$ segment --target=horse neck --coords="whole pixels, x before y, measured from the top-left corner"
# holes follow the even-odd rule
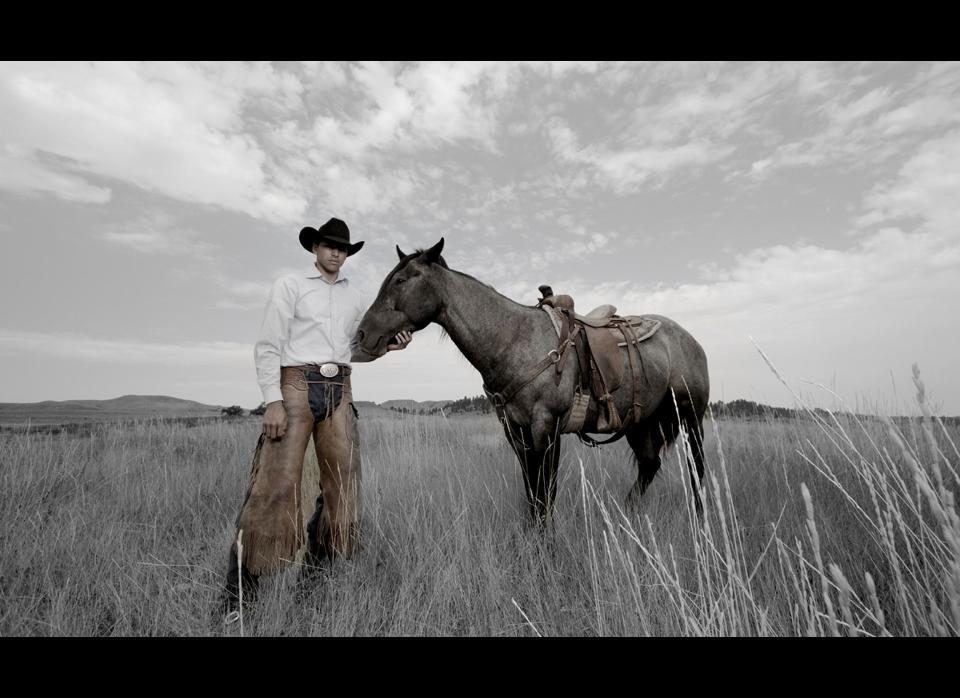
[[[527,368],[530,360],[526,345],[536,343],[535,321],[542,311],[518,304],[473,278],[447,270],[443,275],[443,305],[435,322],[441,325],[464,356],[481,374],[486,385],[499,389],[512,375]]]

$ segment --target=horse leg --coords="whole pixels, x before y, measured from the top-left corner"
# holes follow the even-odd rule
[[[531,430],[533,441],[534,458],[528,458],[527,476],[528,494],[532,494],[531,503],[531,514],[538,524],[546,524],[551,515],[557,491],[557,478],[561,445],[558,419],[546,411],[539,411],[534,418],[534,424]]]
[[[504,428],[508,439],[520,463],[531,519],[539,525],[544,525],[550,517],[557,490],[557,474],[560,452],[560,433],[551,433],[547,430],[539,430],[535,432],[529,427],[521,426],[505,421]]]
[[[528,452],[523,473],[530,514],[533,521],[539,525],[546,525],[552,514],[552,508],[556,497],[557,485],[557,469],[559,458],[559,447],[552,447],[544,451]]]
[[[695,407],[688,393],[675,392],[676,405],[670,404],[672,426],[673,432],[672,437],[668,436],[668,443],[678,436],[681,427],[685,429],[693,460],[685,453],[685,459],[694,496],[694,503],[698,517],[702,517],[703,509],[701,495],[703,484],[702,480],[704,471],[702,412]]]
[[[527,467],[525,480],[532,518],[538,525],[545,525],[552,514],[553,504],[556,498],[557,488],[557,479],[560,451],[560,442],[558,434],[555,438],[550,438],[544,449],[534,451],[532,458],[528,457]]]
[[[627,440],[634,454],[638,470],[637,479],[628,494],[626,502],[628,506],[635,508],[661,466],[660,451],[664,442],[663,435],[658,425],[642,424],[628,431],[626,435]]]
[[[532,434],[530,429],[504,418],[501,422],[506,437],[519,463],[524,480],[525,493],[533,516],[534,512],[534,502],[533,491],[528,472],[528,462],[532,462],[535,457]]]
[[[681,411],[681,417],[687,433],[693,459],[693,465],[687,457],[687,462],[691,484],[694,494],[694,502],[698,516],[702,516],[703,507],[700,493],[703,487],[704,463],[702,418],[697,415],[691,406],[687,406],[686,410]],[[696,480],[694,476],[694,467],[696,471]]]

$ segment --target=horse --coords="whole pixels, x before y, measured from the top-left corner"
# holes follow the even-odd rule
[[[537,365],[554,365],[559,335],[550,316],[539,307],[519,304],[470,275],[450,268],[441,255],[444,239],[431,247],[407,255],[397,245],[398,263],[385,277],[376,297],[362,318],[352,344],[354,362],[372,361],[385,355],[392,340],[399,331],[415,332],[436,322],[482,377],[488,397],[499,396],[509,387],[524,384],[505,401],[494,401],[505,435],[521,466],[530,516],[541,524],[550,518],[556,494],[561,430],[569,416],[581,369],[576,359],[565,363],[563,371],[537,370]],[[627,504],[636,505],[660,468],[660,450],[675,440],[683,427],[687,432],[694,464],[687,461],[698,516],[703,511],[698,488],[704,472],[703,441],[703,417],[708,403],[709,385],[706,357],[701,345],[679,324],[661,315],[640,316],[660,323],[658,331],[631,350],[630,342],[620,352],[626,376],[631,376],[638,357],[643,381],[626,380],[611,394],[619,414],[625,414],[619,434],[625,436],[634,455],[638,475],[627,497]],[[577,436],[597,432],[602,410],[597,399],[590,399]],[[643,384],[639,403],[633,383]]]

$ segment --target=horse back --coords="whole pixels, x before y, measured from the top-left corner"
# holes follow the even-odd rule
[[[699,413],[705,410],[709,396],[709,379],[705,352],[700,344],[685,328],[666,316],[650,314],[640,316],[644,321],[640,329],[656,326],[654,331],[641,337],[639,342],[620,347],[620,368],[622,379],[614,397],[622,415],[631,406],[633,398],[633,370],[638,372],[640,391],[641,417],[649,416],[672,389],[678,400],[688,399],[693,404]]]

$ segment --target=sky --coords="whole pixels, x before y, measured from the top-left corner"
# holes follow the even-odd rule
[[[960,331],[960,64],[937,62],[432,62],[414,63],[0,62],[0,294],[0,403],[160,394],[250,409],[261,402],[252,355],[268,291],[274,279],[312,263],[296,239],[300,229],[338,216],[365,245],[343,268],[370,301],[396,260],[396,244],[407,252],[444,240],[448,266],[472,275],[520,303],[534,304],[542,283],[574,296],[579,310],[610,302],[623,314],[659,313],[678,321],[698,339],[708,356],[712,400],[744,399],[789,407],[798,395],[807,405],[894,413],[916,412],[910,366],[918,364],[930,405],[943,414],[960,414],[960,374],[955,363]],[[409,348],[354,368],[355,400],[441,400],[481,394],[482,379],[435,324],[416,334]],[[768,357],[787,385],[771,371],[758,349]]]

